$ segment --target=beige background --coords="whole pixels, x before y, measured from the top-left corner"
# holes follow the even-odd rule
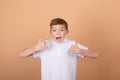
[[[83,59],[79,59],[77,70],[77,80],[120,80],[120,1],[118,0],[0,0],[0,80],[40,80],[40,63],[39,59],[34,59],[33,57],[29,57],[25,59],[20,58],[19,55],[20,51],[25,48],[36,44],[40,36],[44,39],[50,39],[49,30],[49,26],[50,20],[57,17],[61,17],[65,19],[69,24],[69,28],[70,32],[67,37],[71,39],[75,40],[84,45],[92,49],[93,50],[98,52],[100,57],[97,59],[88,59],[90,58]]]

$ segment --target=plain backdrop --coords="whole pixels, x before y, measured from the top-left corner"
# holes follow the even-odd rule
[[[40,37],[44,40],[50,39],[51,38],[49,34],[49,24],[51,20],[52,19],[58,17],[65,19],[68,22],[70,31],[67,37],[72,40],[76,40],[78,42],[99,53],[99,58],[97,59],[93,59],[87,58],[78,60],[77,71],[77,80],[120,80],[120,0],[0,0],[0,80],[40,80],[41,78],[40,68],[41,66],[39,59],[36,59],[32,57],[33,56],[24,59],[19,57],[20,51],[24,49],[24,48],[28,48],[34,45],[36,45],[39,38]]]

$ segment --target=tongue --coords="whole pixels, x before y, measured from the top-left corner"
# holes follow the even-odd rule
[[[61,39],[61,37],[56,37],[57,40]]]

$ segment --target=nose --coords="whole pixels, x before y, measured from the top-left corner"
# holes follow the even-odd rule
[[[60,35],[60,31],[57,31],[56,34],[59,35]]]

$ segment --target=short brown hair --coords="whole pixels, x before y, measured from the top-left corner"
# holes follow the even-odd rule
[[[52,26],[53,25],[59,25],[57,24],[61,25],[65,25],[66,30],[68,30],[68,24],[64,19],[60,18],[55,18],[51,20],[50,25],[50,29]]]

